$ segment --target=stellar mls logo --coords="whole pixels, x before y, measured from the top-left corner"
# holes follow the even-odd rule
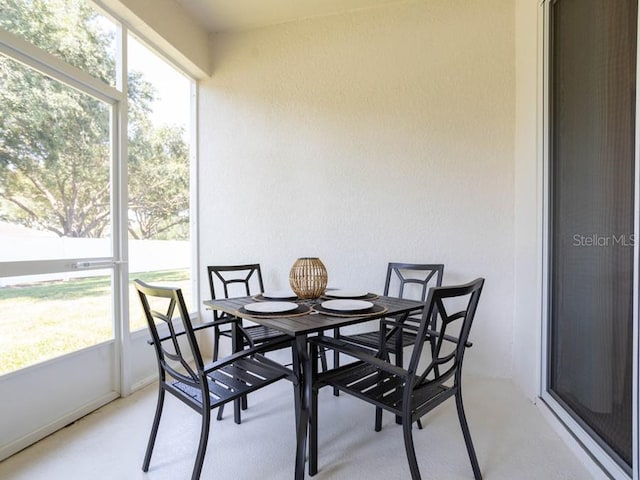
[[[573,247],[613,247],[618,246],[627,247],[631,247],[635,246],[636,234],[607,235],[591,234],[589,235],[573,234]]]

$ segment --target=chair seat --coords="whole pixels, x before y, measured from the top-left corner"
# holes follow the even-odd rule
[[[405,379],[397,375],[392,374],[362,361],[358,361],[328,372],[318,374],[318,379],[314,388],[320,388],[326,385],[330,385],[393,413],[401,416],[403,408],[403,392]],[[429,410],[455,393],[454,389],[438,383],[434,384],[426,383],[424,387],[415,389],[412,394],[412,417],[417,420],[424,412]]]
[[[380,343],[379,338],[380,332],[377,330],[373,331],[351,335],[341,335],[340,338],[346,342],[365,347],[372,350],[378,350]],[[416,336],[413,332],[402,331],[402,347],[406,347],[414,345]],[[386,348],[388,353],[396,354],[396,340],[395,336],[387,340]]]
[[[244,326],[243,330],[254,344],[259,344],[269,340],[273,340],[282,337],[286,337],[286,335],[279,331],[262,325],[253,325],[249,326]],[[232,334],[231,330],[220,331],[220,335],[231,338]],[[245,344],[249,343],[245,337]]]
[[[207,375],[210,397],[210,408],[215,408],[220,405],[236,399],[286,377],[287,373],[283,370],[274,368],[270,365],[259,360],[259,356],[254,358],[242,358]],[[203,403],[201,390],[185,383],[180,381],[173,381],[169,389],[173,394],[180,397],[196,408],[201,408]]]

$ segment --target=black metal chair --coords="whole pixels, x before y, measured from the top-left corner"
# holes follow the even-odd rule
[[[400,298],[409,298],[424,302],[429,288],[435,286],[441,286],[444,268],[444,264],[422,264],[391,262],[388,265],[383,294],[387,296],[391,295]],[[415,334],[407,329],[398,332],[401,333],[388,339],[386,347],[388,353],[393,354],[397,365],[403,366],[403,353],[405,348],[415,344]],[[373,351],[377,350],[379,346],[379,329],[351,335],[341,335],[340,329],[334,329],[334,338],[341,338],[346,342],[366,348]],[[334,350],[334,368],[340,365],[340,353]],[[410,316],[407,321],[419,321],[420,317]],[[334,390],[334,396],[339,396],[339,388]],[[418,427],[422,429],[422,423],[418,418],[417,423]]]
[[[405,448],[413,480],[421,479],[412,437],[412,423],[451,397],[455,397],[458,416],[475,479],[481,480],[481,474],[471,438],[463,407],[461,383],[462,365],[465,350],[469,346],[468,338],[484,282],[480,278],[470,283],[458,286],[436,287],[430,289],[419,325],[387,319],[381,321],[379,352],[374,355],[365,350],[343,340],[321,336],[309,339],[312,354],[319,348],[329,348],[355,358],[355,362],[321,373],[317,373],[317,367],[312,362],[312,373],[315,379],[312,385],[309,439],[310,444],[309,475],[317,474],[318,434],[318,391],[325,386],[331,386],[374,405],[376,409],[375,430],[380,432],[382,423],[382,411],[387,410],[402,419]],[[405,369],[391,363],[386,351],[387,339],[394,335],[395,329],[410,330],[415,336],[409,367]],[[426,341],[431,341],[431,359],[425,369],[419,366],[421,354]],[[431,329],[435,315],[438,319],[438,330]]]
[[[211,295],[211,299],[256,295],[264,293],[264,284],[260,264],[255,264],[207,266],[207,269]],[[220,337],[226,337],[233,339],[232,327],[236,325],[243,340],[242,345],[232,345],[233,351],[263,345],[274,340],[288,340],[289,343],[276,343],[272,350],[289,347],[291,346],[292,338],[274,329],[256,324],[248,324],[243,320],[225,313],[213,310],[214,339],[213,360],[217,360],[219,353]],[[234,408],[234,416],[236,423],[241,423],[241,414],[238,408]],[[324,370],[326,370],[326,354],[322,351],[320,358]],[[241,407],[244,411],[247,407],[247,399],[244,395],[241,400]],[[223,417],[224,405],[218,411],[218,421]]]
[[[424,302],[430,287],[441,287],[444,268],[444,264],[419,264],[390,262],[388,266],[383,294],[387,296],[391,295],[400,298],[410,298]],[[415,333],[408,330],[402,330],[400,335],[394,336],[389,339],[386,346],[387,352],[394,355],[398,366],[403,366],[403,349],[415,343]],[[379,330],[368,331],[368,332],[350,335],[343,335],[338,331],[334,331],[334,338],[341,338],[346,342],[361,346],[373,350],[377,350],[379,346]],[[339,366],[339,354],[334,352],[334,366]],[[419,317],[408,317],[409,321],[420,321]]]
[[[244,265],[209,266],[207,268],[211,295],[211,299],[256,295],[264,292],[263,280],[259,264],[246,264]],[[253,347],[274,339],[290,338],[278,331],[261,325],[245,325],[242,320],[219,311],[213,310],[214,324],[214,337],[213,360],[217,359],[219,354],[220,338],[225,337],[232,338],[232,325],[236,322],[243,339],[243,345],[234,346],[236,350],[249,346]]]
[[[268,349],[288,345],[287,341],[277,340],[244,350],[208,364],[204,364],[195,333],[198,328],[193,326],[180,289],[148,285],[136,279],[134,283],[140,298],[152,337],[149,343],[154,346],[159,372],[159,390],[156,410],[142,468],[144,472],[148,471],[164,403],[165,393],[169,393],[202,415],[200,438],[191,480],[199,479],[203,464],[209,434],[211,410],[242,397],[286,377],[293,382],[295,404],[298,409],[300,395],[297,378],[292,371],[261,355]],[[210,322],[205,328],[212,327]]]

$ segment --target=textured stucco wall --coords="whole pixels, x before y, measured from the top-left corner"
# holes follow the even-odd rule
[[[539,56],[542,8],[537,0],[520,0],[515,3],[516,94],[515,147],[514,163],[515,207],[515,243],[514,352],[514,379],[530,399],[536,398],[540,391],[541,305],[541,280],[542,276],[540,256],[542,200],[541,193],[542,183],[538,145],[538,109],[542,75]]]
[[[496,376],[511,376],[512,360],[514,283],[514,132],[515,100],[514,9],[512,0],[465,1],[435,0],[409,3],[213,37],[213,77],[200,83],[200,161],[199,166],[201,267],[214,263],[262,262],[267,289],[286,287],[289,267],[298,256],[320,256],[329,270],[330,285],[382,291],[387,261],[444,262],[446,283],[464,282],[483,275],[487,281],[472,335],[475,346],[468,353],[466,369]],[[208,297],[207,284],[202,283],[202,298]]]

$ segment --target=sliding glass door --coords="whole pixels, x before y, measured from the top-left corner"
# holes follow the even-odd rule
[[[549,182],[548,241],[547,355],[546,392],[558,409],[562,409],[582,433],[589,436],[625,475],[631,475],[633,458],[633,361],[634,284],[635,204],[635,180],[637,0],[558,0],[549,3],[549,116],[548,178]]]

